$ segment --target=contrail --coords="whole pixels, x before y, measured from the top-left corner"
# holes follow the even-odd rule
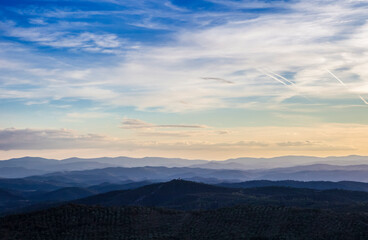
[[[281,83],[286,86],[287,86],[289,85],[285,83],[285,82],[274,76],[264,72],[264,74],[277,81]]]
[[[266,75],[283,84],[288,86],[292,85],[296,86],[295,85],[293,82],[282,76],[267,69],[263,70],[259,69],[262,73]],[[288,83],[290,84],[287,84]]]
[[[269,77],[279,82],[284,85],[289,87],[289,85],[280,79],[266,72],[266,71],[259,68],[257,68],[257,70]]]
[[[298,91],[296,84],[284,77],[269,70],[263,70],[259,68],[256,69],[261,72],[267,76],[277,81],[291,89],[292,89],[297,92],[300,96],[306,99],[307,101],[312,102],[309,98],[300,93],[299,89]],[[287,84],[288,83],[290,84]]]
[[[278,77],[291,84],[291,85],[295,85],[293,82],[282,76],[278,74],[268,70],[268,72],[269,72]]]
[[[347,87],[345,83],[334,74],[330,71],[327,69],[326,69],[328,73],[329,73],[337,80],[345,87]]]
[[[368,105],[368,103],[360,94],[359,97],[364,103]]]
[[[332,75],[335,79],[341,83],[341,85],[343,85],[346,89],[350,91],[350,90],[343,81],[330,71],[331,70],[326,69],[326,71]],[[365,104],[367,104],[368,106],[368,103],[359,93],[358,96],[364,103]]]

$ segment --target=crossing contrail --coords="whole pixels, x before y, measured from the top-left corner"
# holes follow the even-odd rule
[[[296,85],[294,83],[281,75],[280,75],[269,70],[267,70],[268,72],[278,77],[291,84],[292,85]]]
[[[278,78],[274,76],[264,72],[264,74],[277,81],[286,86],[290,86],[289,85],[285,83],[285,82]]]
[[[265,75],[275,80],[284,85],[289,87],[289,85],[285,82],[277,77],[270,74],[267,72],[271,72],[266,70],[265,70],[258,68],[256,69]]]
[[[339,78],[333,73],[330,70],[326,69],[326,71],[330,74],[342,85],[348,90],[350,91],[350,90],[343,81]],[[359,93],[358,96],[364,103],[365,104],[367,104],[368,106],[368,104],[367,100],[363,98]]]
[[[300,92],[294,82],[291,81],[284,77],[279,74],[273,72],[269,70],[257,68],[257,70],[261,72],[265,75],[279,82],[289,88],[292,89],[298,93],[299,95],[300,96],[306,99],[307,101],[312,102],[309,98],[300,93]]]

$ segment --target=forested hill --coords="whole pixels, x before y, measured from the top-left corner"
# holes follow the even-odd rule
[[[153,184],[130,190],[116,191],[95,195],[85,198],[76,200],[74,203],[88,205],[115,206],[151,206],[182,210],[190,210],[213,209],[241,204],[247,204],[268,206],[270,205],[295,207],[320,208],[351,211],[353,209],[368,212],[368,193],[366,192],[339,190],[322,190],[282,187],[275,186],[243,189],[235,188],[229,188],[188,181],[180,180],[173,180],[168,182]]]
[[[65,205],[57,208],[21,215],[14,215],[0,219],[0,239],[5,240],[25,239],[44,240],[63,240],[132,239],[140,240],[153,239],[194,239],[198,240],[205,239],[217,240],[232,239],[264,239],[333,240],[368,239],[368,216],[363,214],[355,214],[339,213],[323,210],[304,209],[264,206],[238,206],[207,211],[188,212],[142,207],[104,207],[73,205]]]
[[[168,182],[152,184],[134,189],[109,192],[75,200],[73,204],[49,202],[33,206],[29,206],[24,210],[47,209],[39,211],[7,216],[0,219],[0,240],[26,240],[30,239],[39,240],[59,240],[130,239],[216,239],[296,239],[330,240],[368,239],[368,193],[364,192],[340,190],[323,190],[270,186],[255,188],[229,188],[181,180],[173,180]],[[73,196],[77,193],[90,194],[83,189],[69,188],[65,188],[45,194],[51,199],[59,199],[61,194]]]

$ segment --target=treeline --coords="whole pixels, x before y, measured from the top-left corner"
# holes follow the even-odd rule
[[[238,206],[206,211],[193,211],[189,212],[145,207],[100,207],[69,204],[59,207],[37,212],[20,215],[14,215],[6,217],[0,219],[0,240],[24,240],[28,239],[41,240],[67,240],[122,239],[120,240],[147,239],[217,239],[221,240],[232,239],[293,239],[297,240],[306,239],[310,240],[329,239],[333,240],[368,239],[368,218],[367,214],[351,213],[338,213],[334,211],[265,206]]]

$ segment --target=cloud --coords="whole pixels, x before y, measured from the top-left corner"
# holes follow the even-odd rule
[[[30,23],[36,25],[46,25],[47,23],[41,18],[33,18],[29,20]]]
[[[315,143],[307,140],[308,141],[295,141],[281,142],[277,143],[278,146],[285,147],[295,147],[306,146],[310,146],[318,144],[319,143]]]
[[[148,123],[138,119],[130,119],[126,118],[122,121],[122,125],[121,128],[126,129],[144,129],[163,128],[205,128],[208,126],[202,125],[195,125],[175,124],[168,124],[160,125]]]
[[[367,155],[368,126],[360,124],[325,124],[306,127],[236,127],[231,128],[231,134],[217,134],[213,128],[189,131],[165,131],[166,128],[152,129],[145,129],[134,131],[127,138],[124,134],[114,133],[115,137],[93,133],[82,133],[66,129],[22,129],[16,128],[0,129],[0,156],[9,156],[13,154],[24,155],[28,152],[41,156],[47,152],[49,156],[57,152],[60,157],[62,152],[67,156],[72,156],[83,152],[84,156],[94,157],[103,155],[114,156],[124,155],[133,156],[153,156],[216,159],[224,159],[232,157],[257,156],[261,157],[270,156],[293,155],[317,155],[321,156],[358,154]],[[214,129],[223,131],[223,129]]]
[[[233,84],[234,82],[224,79],[220,78],[210,77],[202,77],[202,79],[207,80],[212,80],[224,83]]]
[[[6,129],[0,129],[0,150],[6,151],[11,150],[27,149],[29,150],[58,149],[69,149],[92,148],[99,148],[114,143],[114,140],[101,135],[93,134],[79,134],[74,131],[69,130],[65,129],[21,129],[10,128]]]
[[[77,49],[85,51],[100,52],[106,52],[116,49],[120,48],[124,42],[123,40],[118,38],[115,34],[108,33],[102,34],[98,34],[90,32],[84,32],[78,33],[71,31],[67,29],[61,29],[56,26],[50,27],[46,26],[40,27],[31,27],[27,28],[21,27],[16,26],[14,22],[0,22],[0,28],[4,33],[4,35],[11,37],[15,37],[25,41],[34,42],[41,45],[53,47],[58,48],[66,48]]]
[[[222,135],[230,134],[231,132],[227,130],[219,130],[221,131],[216,131],[217,134]]]
[[[19,88],[15,90],[6,85],[1,85],[0,98],[22,99],[33,102],[39,98],[52,99],[75,98],[91,100],[104,105],[133,107],[143,111],[182,112],[224,108],[277,109],[295,102],[298,97],[307,97],[323,104],[334,106],[336,102],[349,104],[355,98],[328,79],[327,68],[343,78],[351,91],[357,91],[361,94],[368,93],[364,79],[368,78],[366,46],[368,28],[366,12],[367,6],[363,4],[357,5],[348,0],[328,1],[216,1],[214,3],[228,6],[221,11],[213,11],[205,9],[199,13],[191,10],[179,11],[166,3],[126,3],[136,10],[141,24],[148,25],[145,21],[170,29],[159,43],[145,39],[122,39],[120,32],[109,32],[109,28],[90,29],[91,21],[79,22],[80,26],[74,26],[74,20],[64,24],[25,27],[13,22],[4,22],[1,26],[5,35],[48,47],[80,50],[90,53],[118,53],[104,64],[100,61],[98,67],[91,66],[96,58],[87,55],[88,64],[75,66],[67,62],[73,58],[44,59],[37,53],[29,53],[32,57],[32,67],[28,66],[16,74],[11,75],[19,82],[29,79],[37,79],[37,86],[31,90]],[[43,12],[43,19],[61,16],[79,15],[87,18],[97,14],[109,17],[109,11],[58,10]],[[197,76],[213,76],[206,79],[227,83],[236,83],[219,86],[207,81],[201,81]],[[264,12],[242,12],[235,9],[259,8],[264,8]],[[182,26],[173,28],[172,18],[178,17],[174,14],[179,14]],[[272,69],[273,80],[258,71],[258,69]],[[71,73],[90,71],[76,80]],[[122,13],[112,11],[110,15],[124,17]],[[32,11],[24,11],[25,16],[31,15]],[[83,24],[87,24],[90,28],[80,29]],[[132,23],[131,19],[123,19],[128,23]],[[293,87],[286,87],[279,83],[284,83]],[[249,102],[243,99],[257,99]],[[228,101],[229,97],[238,101]],[[40,77],[40,72],[47,73]],[[37,68],[38,72],[30,71]]]
[[[287,148],[289,149],[292,148],[295,150],[304,151],[307,149],[312,152],[315,151],[355,151],[358,149],[354,147],[340,145],[337,143],[336,145],[332,145],[325,142],[321,142],[301,141],[290,141],[286,142],[282,142],[276,143],[278,147]]]

